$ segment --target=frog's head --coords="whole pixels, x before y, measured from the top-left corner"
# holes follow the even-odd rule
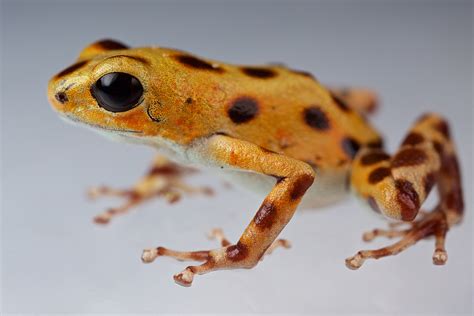
[[[123,136],[130,139],[155,134],[158,127],[147,111],[155,101],[151,96],[155,94],[156,84],[152,83],[152,65],[153,61],[150,52],[146,49],[130,49],[121,43],[110,40],[102,40],[88,46],[83,50],[75,63],[57,74],[50,80],[48,88],[48,96],[53,108],[65,119],[94,129],[108,134]]]

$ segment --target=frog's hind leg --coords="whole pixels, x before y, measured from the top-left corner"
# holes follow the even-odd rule
[[[352,109],[364,115],[372,114],[378,110],[379,104],[379,100],[376,93],[370,89],[360,88],[352,88],[348,87],[340,88],[331,87],[329,90],[336,102],[342,103]]]
[[[115,216],[125,214],[133,208],[155,197],[162,197],[169,203],[175,203],[180,199],[182,193],[189,194],[199,194],[212,195],[212,189],[205,187],[194,187],[187,184],[183,181],[184,176],[194,172],[193,169],[180,166],[170,161],[166,158],[162,156],[157,156],[154,160],[151,169],[130,189],[116,189],[104,186],[89,189],[88,196],[93,199],[103,196],[112,196],[124,198],[125,202],[121,205],[117,207],[111,208],[96,216],[93,220],[99,224],[106,224]]]
[[[406,222],[409,228],[404,228],[399,225],[391,225],[388,230],[374,230],[363,235],[364,241],[369,241],[379,236],[384,236],[390,238],[401,237],[399,241],[387,247],[375,250],[368,250],[360,251],[352,257],[346,259],[346,265],[353,270],[360,267],[366,259],[374,259],[397,254],[418,241],[429,236],[435,236],[435,250],[433,256],[433,263],[437,265],[445,264],[447,260],[447,254],[445,248],[445,237],[448,230],[455,224],[459,223],[462,218],[464,207],[462,193],[460,172],[454,146],[450,136],[448,125],[443,118],[433,114],[427,114],[420,118],[406,137],[397,153],[392,158],[380,149],[363,149],[358,154],[354,162],[351,182],[353,187],[370,205],[374,210],[388,217]],[[440,199],[438,205],[429,213],[419,212],[419,208],[428,195],[434,184],[437,185]]]

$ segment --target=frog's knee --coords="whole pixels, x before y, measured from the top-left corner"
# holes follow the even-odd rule
[[[413,221],[419,211],[424,193],[419,191],[417,185],[408,180],[402,179],[387,179],[385,184],[381,185],[381,188],[368,197],[367,201],[373,210],[384,215],[385,216],[394,219],[405,221]]]

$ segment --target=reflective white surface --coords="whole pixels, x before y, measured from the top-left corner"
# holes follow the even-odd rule
[[[3,312],[137,312],[162,312],[385,313],[472,313],[472,205],[472,3],[468,1],[407,2],[403,1],[303,2],[221,2],[215,1],[91,2],[4,1],[2,8],[2,178],[3,190],[2,219],[2,274]],[[90,219],[100,211],[121,201],[109,200],[92,203],[85,199],[85,188],[91,185],[104,184],[127,187],[143,173],[154,153],[148,148],[110,142],[88,131],[64,124],[50,109],[45,95],[48,77],[72,63],[84,45],[104,37],[116,38],[134,46],[155,44],[179,48],[207,57],[238,63],[284,62],[294,68],[311,71],[323,82],[368,86],[378,90],[384,105],[373,121],[387,138],[388,149],[394,150],[414,120],[424,111],[438,111],[449,118],[460,153],[466,198],[466,217],[464,223],[448,232],[447,243],[449,259],[445,267],[431,265],[434,240],[423,241],[398,256],[369,262],[357,271],[347,270],[343,260],[362,248],[387,245],[386,239],[365,245],[361,240],[362,231],[385,225],[353,200],[324,210],[299,212],[281,235],[294,243],[291,250],[278,250],[252,270],[222,271],[196,277],[192,288],[182,288],[173,282],[172,275],[188,265],[164,257],[149,265],[141,264],[140,255],[143,248],[160,245],[189,250],[213,248],[217,245],[205,238],[205,231],[221,226],[232,240],[236,240],[261,202],[255,196],[223,188],[221,181],[205,173],[192,181],[213,185],[219,193],[213,198],[187,198],[172,207],[157,200],[105,227],[93,225]]]

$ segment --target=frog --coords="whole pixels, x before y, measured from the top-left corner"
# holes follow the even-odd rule
[[[428,112],[416,119],[394,154],[390,154],[384,149],[383,138],[368,119],[379,107],[378,95],[370,89],[355,87],[335,87],[323,84],[311,73],[279,64],[255,65],[236,65],[205,58],[180,50],[156,46],[134,48],[112,39],[104,39],[86,46],[73,64],[52,77],[48,85],[48,98],[54,110],[66,121],[91,129],[113,140],[150,146],[158,151],[149,171],[130,189],[123,190],[105,186],[91,189],[91,197],[113,195],[125,198],[126,204],[108,210],[95,218],[96,223],[103,224],[154,197],[161,197],[170,203],[175,203],[184,195],[200,194],[213,195],[212,188],[187,185],[187,176],[198,170],[212,170],[232,183],[266,196],[239,238],[235,243],[228,240],[221,229],[213,229],[209,236],[219,241],[219,246],[209,250],[181,251],[162,246],[143,249],[142,262],[150,263],[160,256],[201,263],[188,266],[172,277],[181,286],[190,286],[196,276],[219,270],[253,268],[267,255],[279,247],[290,248],[289,240],[277,238],[299,207],[321,207],[331,205],[352,194],[356,196],[376,214],[388,220],[388,228],[371,230],[363,234],[363,240],[369,241],[381,236],[399,240],[382,248],[358,251],[344,261],[349,269],[359,269],[365,261],[395,255],[422,240],[433,237],[435,245],[432,260],[435,265],[444,265],[448,259],[445,242],[448,230],[462,221],[464,208],[461,174],[455,146],[447,120],[442,115]],[[421,210],[422,205],[435,186],[439,197],[437,205],[429,211]]]

